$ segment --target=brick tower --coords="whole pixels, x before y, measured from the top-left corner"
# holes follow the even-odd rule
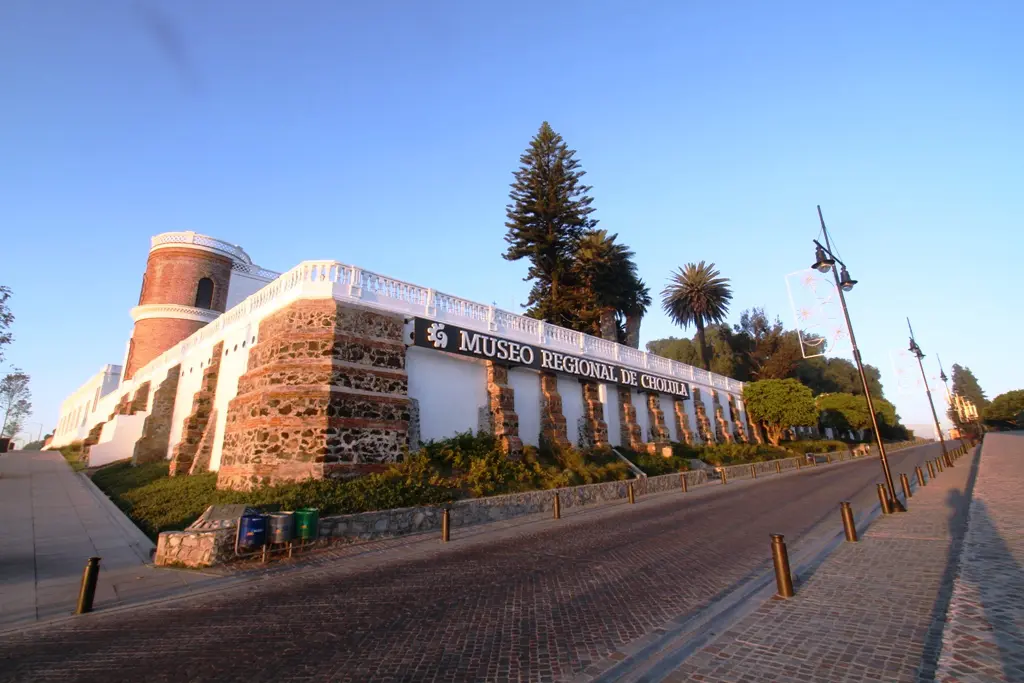
[[[134,326],[124,370],[124,379],[130,379],[136,371],[225,312],[232,269],[235,263],[246,265],[252,263],[241,248],[216,239],[191,232],[174,232],[154,236],[152,240],[138,305],[131,310]]]

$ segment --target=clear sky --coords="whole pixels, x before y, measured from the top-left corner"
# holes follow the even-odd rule
[[[242,245],[258,264],[282,272],[304,259],[334,259],[515,311],[526,296],[525,265],[502,260],[507,188],[519,156],[544,119],[566,138],[587,171],[600,223],[635,249],[642,277],[659,293],[671,270],[689,261],[712,260],[734,284],[733,322],[746,307],[759,306],[793,324],[783,276],[811,264],[819,204],[858,285],[848,298],[865,361],[880,366],[888,393],[908,425],[929,421],[923,396],[898,395],[888,353],[906,347],[905,316],[911,317],[927,363],[966,364],[991,396],[1024,386],[1021,361],[1021,216],[1024,211],[1024,4],[1017,0],[806,2],[595,1],[217,2],[202,0],[68,2],[0,1],[0,283],[14,288],[15,338],[6,360],[32,374],[36,419],[52,429],[63,397],[106,363],[122,362],[151,234],[191,229]],[[643,320],[642,341],[682,332],[656,308]]]

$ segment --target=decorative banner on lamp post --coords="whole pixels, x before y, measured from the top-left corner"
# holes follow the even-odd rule
[[[915,355],[907,349],[891,350],[889,354],[893,372],[897,380],[897,390],[900,395],[917,394],[925,389],[917,359]],[[934,388],[942,383],[939,374],[930,373],[925,369],[930,388]]]
[[[831,273],[821,273],[813,268],[790,273],[786,277],[787,288],[804,358],[835,354],[850,347],[849,336],[838,293]]]

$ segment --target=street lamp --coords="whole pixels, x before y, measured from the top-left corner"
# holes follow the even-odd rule
[[[953,467],[952,461],[948,454],[945,442],[928,383],[922,360],[925,355],[915,340],[911,324],[908,317],[908,328],[910,332],[909,351],[917,358],[926,390],[926,394],[929,402],[935,425],[941,444],[943,455],[943,461],[949,467]]]
[[[817,209],[824,238],[825,246],[813,239],[816,248],[815,253],[815,262],[812,267],[822,273],[832,271],[844,316],[851,343],[852,351],[861,380],[871,421],[879,451],[888,496],[892,509],[898,511],[905,511],[905,508],[897,497],[882,436],[880,432],[867,380],[845,300],[844,292],[851,291],[857,282],[851,278],[845,264],[831,251],[831,245],[820,206]],[[837,272],[834,266],[838,262],[842,272]]]

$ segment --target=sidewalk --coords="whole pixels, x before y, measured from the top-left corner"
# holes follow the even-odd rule
[[[0,632],[42,620],[73,614],[86,559],[94,555],[103,558],[94,603],[96,610],[204,589],[221,578],[194,572],[155,568],[148,564],[153,543],[83,476],[74,472],[58,452],[28,451],[0,455],[0,628]]]
[[[1014,466],[1003,462],[1003,456],[994,455],[993,441],[986,441],[985,456],[964,457],[913,494],[907,512],[883,517],[874,522],[858,543],[843,543],[801,586],[798,582],[794,599],[771,599],[692,656],[664,680],[673,682],[796,681],[831,683],[839,681],[863,681],[910,682],[935,680],[943,647],[943,629],[951,596],[967,523],[967,513],[976,468],[979,462],[983,480],[1000,479],[1000,486],[989,486],[988,509],[998,508],[1005,527],[1014,528],[1019,551],[1021,539],[1020,503],[1012,500],[1024,476],[1024,461],[1018,452]],[[1022,680],[1018,677],[966,678],[946,676],[938,680]],[[1021,600],[1019,565],[1016,573],[1017,589],[1007,585],[1005,599],[1016,589],[1016,602]],[[978,563],[985,564],[990,558],[978,552]],[[975,622],[965,627],[969,630],[987,626]],[[1007,567],[1007,581],[1011,580],[1012,567]],[[1010,506],[1018,507],[1016,521]],[[834,523],[840,524],[838,508]],[[948,665],[941,659],[942,672]]]
[[[988,434],[974,489],[959,571],[955,581],[942,644],[937,680],[970,683],[986,681],[1024,681],[1024,432]]]

